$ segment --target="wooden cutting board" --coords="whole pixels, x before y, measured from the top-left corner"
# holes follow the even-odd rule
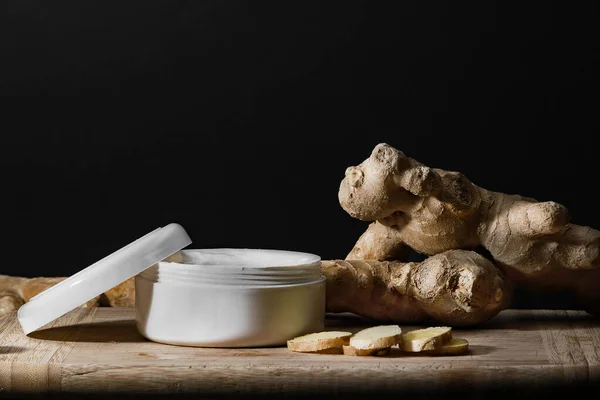
[[[456,329],[453,336],[466,338],[471,344],[470,353],[462,356],[436,357],[420,355],[407,355],[395,349],[389,357],[360,357],[293,353],[284,348],[221,349],[181,347],[153,343],[142,338],[136,330],[133,309],[121,308],[95,308],[91,309],[77,309],[29,336],[24,336],[14,313],[0,319],[0,391],[27,392],[63,391],[68,392],[131,392],[164,393],[201,391],[205,393],[281,393],[318,391],[322,393],[364,393],[384,389],[389,391],[431,389],[444,391],[459,388],[471,390],[498,385],[516,387],[586,384],[600,381],[600,322],[581,311],[526,311],[508,310],[476,329]],[[356,331],[372,324],[351,314],[327,317],[327,329]],[[406,331],[417,327],[401,326]]]

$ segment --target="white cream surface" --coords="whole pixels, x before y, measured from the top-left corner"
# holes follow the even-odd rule
[[[184,264],[205,265],[234,266],[253,268],[296,267],[304,266],[320,262],[320,257],[314,254],[280,250],[246,249],[218,248],[220,249],[212,249],[182,250],[181,254]]]

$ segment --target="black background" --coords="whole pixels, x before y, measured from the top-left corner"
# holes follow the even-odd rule
[[[243,1],[45,2],[8,0],[0,3],[1,190],[3,243],[0,273],[27,276],[69,275],[153,229],[171,222],[181,222],[194,241],[193,247],[247,247],[287,249],[314,252],[325,258],[343,258],[368,224],[350,218],[337,203],[337,190],[346,167],[361,162],[378,142],[387,142],[429,166],[462,171],[475,183],[488,189],[557,201],[568,207],[574,222],[600,228],[597,188],[598,80],[599,42],[598,6],[595,2],[535,3],[409,1],[393,2],[355,1],[247,2]],[[539,297],[518,297],[516,306],[541,305]],[[551,306],[570,306],[565,298],[542,299]]]

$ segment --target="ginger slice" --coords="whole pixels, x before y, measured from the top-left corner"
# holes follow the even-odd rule
[[[389,355],[391,351],[390,347],[379,349],[358,349],[352,346],[348,345],[349,346],[342,346],[343,354],[353,356],[382,356]]]
[[[328,331],[324,332],[313,333],[291,339],[287,342],[287,346],[290,351],[299,352],[316,352],[343,346],[349,344],[349,339],[353,334],[349,332],[333,331]]]
[[[393,346],[402,342],[402,329],[397,325],[384,325],[382,326],[376,326],[362,330],[353,335],[350,339],[349,345],[358,350],[365,350],[384,349]]]
[[[468,353],[469,344],[466,339],[458,338],[452,338],[451,340],[444,344],[440,347],[433,350],[427,351],[425,353],[433,355],[462,355]]]
[[[437,349],[452,339],[451,328],[449,327],[430,327],[432,328],[417,329],[402,335],[403,341],[401,344],[401,350],[408,352],[417,352]]]

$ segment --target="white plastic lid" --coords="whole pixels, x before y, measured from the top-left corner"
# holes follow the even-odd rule
[[[25,333],[28,334],[114,287],[191,244],[191,240],[181,225],[173,223],[153,231],[68,278],[33,297],[30,301],[19,308],[18,313],[18,319]]]

